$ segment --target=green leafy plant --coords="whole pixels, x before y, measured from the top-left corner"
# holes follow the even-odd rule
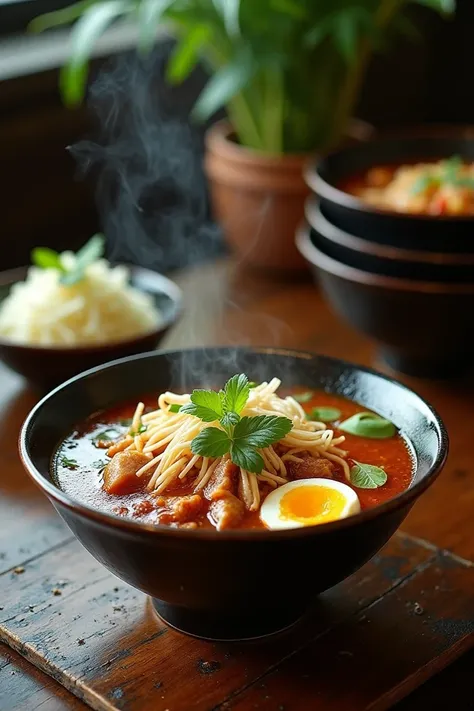
[[[358,462],[354,460],[354,464],[351,468],[350,473],[350,480],[353,485],[358,488],[369,489],[379,488],[385,484],[388,478],[386,473],[382,468],[372,465]]]
[[[240,144],[273,154],[310,151],[327,148],[341,139],[352,113],[370,53],[382,47],[388,33],[393,30],[407,31],[407,22],[403,12],[408,4],[420,4],[447,15],[455,10],[455,0],[81,0],[68,8],[39,17],[32,23],[32,29],[38,31],[54,26],[73,22],[70,59],[61,76],[62,93],[67,104],[74,105],[82,100],[86,83],[88,61],[95,43],[107,28],[118,19],[127,17],[137,24],[139,51],[146,52],[153,45],[158,23],[167,23],[179,41],[169,61],[167,74],[170,82],[179,83],[185,79],[201,58],[209,68],[211,76],[193,108],[197,119],[205,119],[225,105]]]
[[[241,417],[241,413],[249,397],[250,385],[248,378],[243,374],[237,374],[228,380],[223,390],[218,392],[198,389],[191,394],[191,402],[178,408],[171,406],[170,411],[185,413],[196,417],[207,423],[219,422],[219,427],[206,427],[191,441],[192,453],[207,457],[219,457],[229,453],[233,463],[249,472],[260,473],[264,466],[264,460],[257,450],[265,448],[284,437],[292,428],[292,421],[286,417],[274,416],[265,416]]]
[[[63,263],[59,253],[49,248],[43,247],[39,247],[34,249],[31,254],[31,260],[34,265],[43,269],[56,269],[60,274],[60,283],[66,286],[71,286],[77,283],[83,279],[86,268],[102,257],[104,253],[105,241],[103,235],[95,234],[80,250],[76,251],[74,265],[70,268],[66,268]]]
[[[368,412],[361,412],[356,414],[339,424],[338,429],[345,432],[361,437],[376,439],[384,439],[393,437],[397,431],[395,425],[388,420],[374,413]]]

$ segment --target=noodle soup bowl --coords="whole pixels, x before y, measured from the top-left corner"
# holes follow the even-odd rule
[[[19,343],[0,336],[0,357],[7,366],[44,392],[79,373],[101,364],[124,357],[150,351],[158,346],[166,334],[179,318],[182,308],[182,292],[176,284],[164,276],[144,268],[126,265],[130,272],[130,282],[133,287],[151,296],[162,317],[157,326],[151,330],[127,339],[117,341],[82,345],[59,346]],[[27,266],[0,273],[0,302],[6,298],[15,284],[25,279],[28,271]]]
[[[118,577],[151,596],[156,610],[166,622],[184,632],[204,638],[220,640],[249,639],[281,631],[302,617],[318,594],[343,580],[369,560],[391,537],[421,494],[434,482],[447,457],[448,439],[442,421],[429,405],[408,388],[373,371],[330,358],[290,350],[217,348],[205,350],[157,352],[120,360],[79,375],[48,394],[30,413],[20,433],[20,453],[26,470],[51,501],[84,547]],[[60,441],[78,424],[93,412],[136,399],[144,393],[218,386],[238,371],[257,381],[278,377],[286,387],[304,386],[342,395],[392,420],[411,444],[417,462],[411,487],[388,502],[345,519],[317,526],[280,531],[261,529],[242,529],[218,531],[211,529],[188,530],[138,522],[91,508],[58,488],[51,471],[51,459]]]

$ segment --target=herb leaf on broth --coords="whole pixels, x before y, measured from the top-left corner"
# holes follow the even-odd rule
[[[306,391],[302,393],[293,394],[292,396],[294,400],[301,404],[309,402],[313,397],[314,393],[311,391]]]
[[[108,428],[106,429],[94,434],[92,440],[95,444],[99,442],[112,442],[119,437],[122,433],[118,429],[114,428]]]
[[[193,390],[190,403],[181,407],[179,412],[192,415],[206,422],[219,422],[221,427],[206,427],[191,442],[192,453],[204,457],[216,457],[229,454],[232,462],[246,471],[259,474],[264,466],[264,460],[257,450],[267,447],[284,437],[291,430],[293,422],[288,418],[270,415],[263,415],[241,418],[240,414],[246,405],[250,392],[249,379],[243,374],[238,374],[229,379],[223,390],[218,392],[207,390]]]
[[[338,408],[327,406],[320,406],[312,409],[310,413],[307,414],[307,419],[313,421],[330,423],[336,421],[340,419],[342,413]]]
[[[77,469],[79,465],[78,464],[77,460],[68,458],[64,455],[62,455],[60,459],[60,464],[64,467],[68,469],[73,470]]]
[[[354,415],[341,423],[338,428],[340,430],[356,436],[374,439],[384,439],[393,437],[397,431],[395,425],[388,420],[374,413],[368,412],[362,412]]]
[[[350,474],[350,481],[354,487],[365,489],[374,489],[383,486],[386,482],[388,477],[384,469],[376,466],[359,462],[353,460],[355,464],[351,467]]]

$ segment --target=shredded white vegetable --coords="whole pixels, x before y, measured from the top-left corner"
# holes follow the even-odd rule
[[[13,286],[9,295],[0,306],[0,336],[17,343],[50,346],[75,346],[116,342],[139,336],[156,328],[162,322],[162,317],[150,295],[136,289],[129,284],[129,271],[123,266],[112,267],[104,258],[87,267],[83,278],[74,285],[66,286],[61,284],[58,270],[30,267],[26,280]],[[61,255],[62,264],[69,269],[73,266],[75,258],[74,253],[66,252]]]

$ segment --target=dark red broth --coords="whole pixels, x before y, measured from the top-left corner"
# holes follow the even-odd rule
[[[103,432],[112,429],[107,435],[116,439],[125,433],[136,406],[135,401],[95,415],[79,425],[60,445],[53,459],[53,476],[59,487],[73,498],[99,510],[150,523],[157,523],[160,512],[156,505],[156,498],[145,490],[125,495],[110,495],[102,489],[102,470],[107,462],[106,450],[97,447],[95,443]],[[389,478],[385,485],[376,489],[356,489],[362,509],[373,507],[390,499],[408,488],[412,479],[415,463],[411,447],[401,435],[382,440],[362,438],[342,432],[347,440],[340,447],[349,452],[348,463],[352,464],[352,459],[384,468]],[[320,391],[315,391],[313,399],[301,404],[308,413],[316,406],[335,406],[342,412],[341,421],[367,409],[347,399]],[[264,528],[257,511],[245,515],[241,528]],[[190,485],[182,485],[168,493],[172,495],[193,493]],[[200,527],[213,528],[204,511],[197,521]],[[142,398],[149,410],[156,408],[157,398],[152,396]],[[341,469],[337,466],[334,478],[347,483]],[[338,432],[336,424],[327,426]],[[167,523],[166,518],[162,516],[160,522]],[[293,394],[302,390],[292,390]]]

